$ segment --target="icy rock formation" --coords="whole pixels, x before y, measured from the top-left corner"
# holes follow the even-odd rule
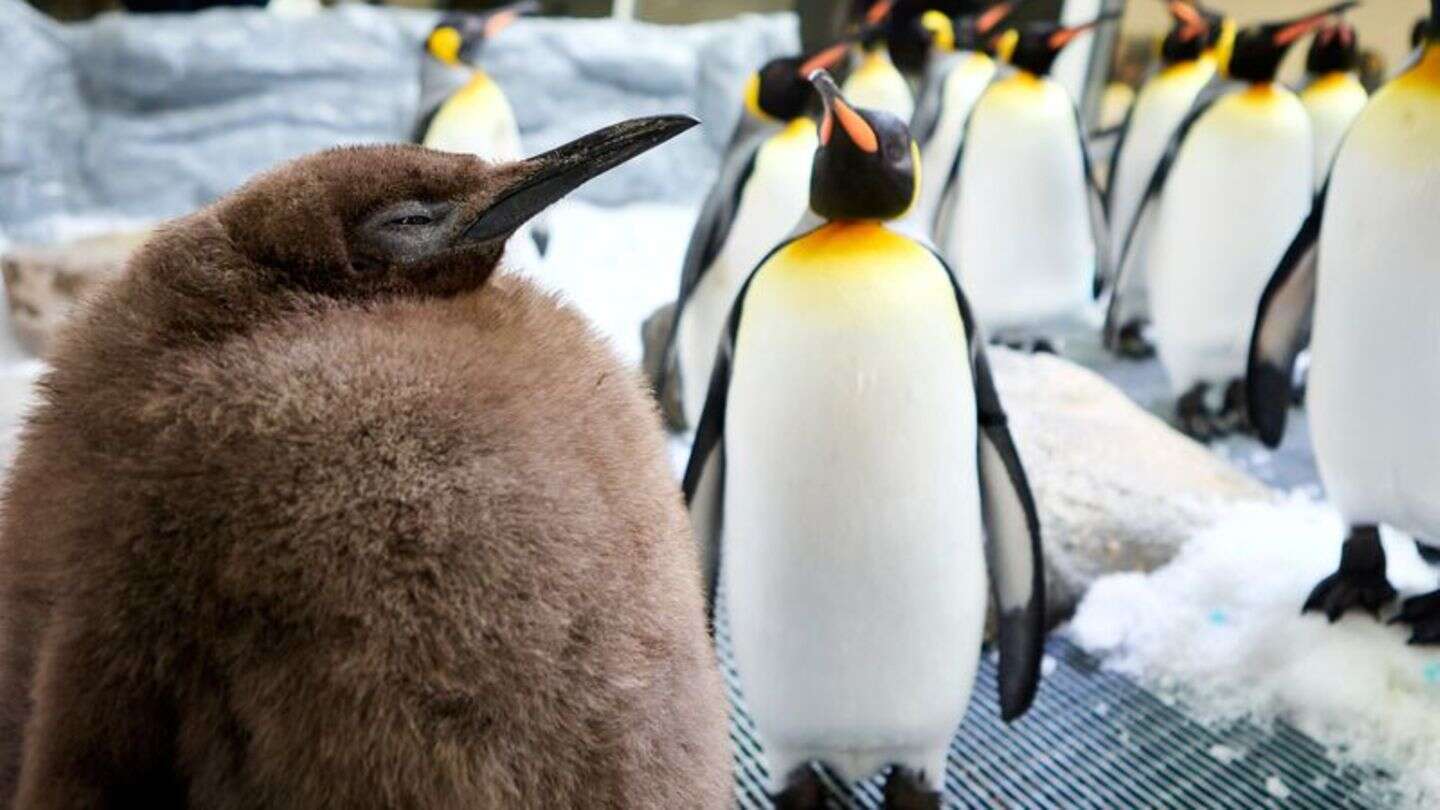
[[[7,55],[0,85],[0,240],[43,244],[96,232],[107,221],[145,222],[183,214],[224,194],[249,177],[285,159],[334,145],[409,140],[420,112],[422,41],[436,14],[349,4],[298,19],[254,9],[219,9],[191,15],[105,15],[85,24],[59,25],[17,0],[0,0],[0,51]],[[601,20],[524,20],[485,49],[484,65],[512,98],[527,147],[536,152],[622,118],[662,112],[695,112],[708,122],[705,128],[582,189],[583,198],[608,205],[650,199],[688,202],[703,193],[732,126],[743,76],[770,57],[798,48],[795,17],[776,14],[679,28]]]
[[[1055,356],[1022,354],[996,347],[988,351],[1014,435],[1040,510],[1046,558],[1047,594],[1052,622],[1068,615],[1096,578],[1118,571],[1150,571],[1172,560],[1184,543],[1242,503],[1268,501],[1274,497],[1264,485],[1232,467],[1132,402],[1124,393],[1093,372]]]

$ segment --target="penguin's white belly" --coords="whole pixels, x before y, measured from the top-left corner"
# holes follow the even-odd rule
[[[1318,465],[1328,493],[1349,523],[1385,523],[1432,542],[1440,541],[1440,377],[1440,267],[1440,230],[1433,226],[1434,201],[1440,188],[1440,165],[1434,149],[1440,142],[1440,82],[1429,88],[1414,88],[1415,81],[1403,79],[1386,88],[1357,121],[1336,163],[1321,237],[1318,293],[1307,400]]]
[[[1264,288],[1309,210],[1311,198],[1312,145],[1309,124],[1302,106],[1288,91],[1275,90],[1262,96],[1248,90],[1221,101],[1196,124],[1183,146],[1162,194],[1149,259],[1150,298],[1157,349],[1177,395],[1202,382],[1220,386],[1244,376],[1255,313]]]
[[[848,77],[843,86],[843,92],[848,101],[856,107],[883,111],[893,114],[908,124],[914,115],[915,105],[914,95],[906,79],[893,64],[888,56],[871,55],[864,58],[860,66]]]
[[[1111,256],[1117,266],[1147,186],[1173,135],[1191,109],[1199,93],[1215,73],[1213,59],[1203,59],[1170,67],[1147,82],[1137,99],[1114,174],[1115,187],[1111,192]],[[1147,234],[1137,234],[1138,240],[1132,248],[1132,258],[1138,262],[1131,269],[1139,278],[1143,278],[1145,253],[1148,243]]]
[[[807,758],[821,758],[856,779],[894,761],[934,770],[963,716],[973,682],[982,636],[987,596],[980,521],[976,415],[966,339],[950,285],[941,265],[917,247],[903,265],[884,254],[844,249],[836,259],[810,257],[830,269],[796,266],[793,244],[765,265],[747,294],[728,399],[723,570],[732,641],[746,701],[776,770]]]
[[[1075,112],[1066,92],[1056,83],[1017,76],[995,85],[981,97],[972,115],[962,164],[954,220],[944,226],[943,244],[983,327],[995,333],[1044,331],[1057,325],[1083,322],[1091,314],[1096,248],[1089,218],[1088,193]]]
[[[918,230],[929,238],[936,238],[934,223],[951,169],[962,146],[966,127],[972,108],[995,74],[996,66],[992,58],[980,53],[969,53],[960,58],[945,79],[939,118],[934,131],[922,150],[921,190],[914,210],[907,218],[916,221]]]
[[[810,170],[817,141],[813,124],[804,121],[801,128],[779,134],[762,145],[751,174],[742,193],[737,213],[721,250],[692,293],[679,320],[677,337],[684,409],[689,425],[698,425],[708,391],[715,356],[738,293],[757,265],[773,248],[790,235],[808,208]]]

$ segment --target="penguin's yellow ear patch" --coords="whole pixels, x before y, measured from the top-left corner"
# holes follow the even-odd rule
[[[764,121],[774,121],[774,117],[765,112],[760,105],[759,97],[761,85],[761,80],[758,73],[752,73],[746,82],[744,90],[744,103],[746,111],[757,120]]]
[[[1002,62],[1010,63],[1020,38],[1018,30],[1012,28],[1006,31],[996,40],[995,47],[997,56]]]
[[[427,42],[427,49],[432,56],[443,63],[453,65],[458,63],[460,50],[462,45],[462,36],[458,30],[450,26],[443,26],[433,31]]]
[[[921,19],[921,26],[931,34],[932,44],[936,49],[946,53],[953,52],[956,44],[953,25],[949,17],[942,12],[933,9],[924,13]]]

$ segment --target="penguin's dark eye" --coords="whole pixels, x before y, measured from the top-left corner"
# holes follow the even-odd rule
[[[420,214],[413,214],[393,219],[387,224],[391,226],[414,226],[429,225],[434,221],[431,216]]]

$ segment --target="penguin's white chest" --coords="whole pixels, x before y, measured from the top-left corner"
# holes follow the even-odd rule
[[[935,129],[922,149],[922,186],[914,211],[907,219],[914,219],[920,232],[933,239],[935,217],[950,173],[962,145],[967,122],[975,104],[996,73],[995,61],[983,53],[970,53],[959,57],[950,73],[944,77],[940,113]]]
[[[1318,190],[1324,183],[1335,155],[1349,127],[1367,103],[1368,97],[1364,88],[1356,77],[1347,73],[1336,73],[1319,78],[1299,96],[1311,119],[1315,145],[1315,186]]]
[[[1075,110],[1063,87],[1054,81],[1018,74],[991,86],[974,107],[965,144],[952,220],[941,224],[941,242],[974,306],[980,323],[993,332],[1046,330],[1059,322],[1082,322],[1092,310],[1091,292],[1096,262],[1096,247],[1089,219],[1087,183]]]
[[[909,762],[942,756],[968,703],[984,623],[986,588],[978,490],[976,410],[964,328],[945,269],[926,250],[876,225],[831,225],[779,252],[759,271],[746,296],[728,398],[723,573],[733,645],[746,698],[774,766],[792,756],[822,756],[857,778],[892,761]]]
[[[1195,124],[1180,151],[1160,199],[1148,265],[1152,311],[1159,354],[1177,395],[1202,382],[1221,386],[1244,375],[1256,308],[1267,282],[1310,209],[1313,166],[1311,132],[1305,110],[1291,92],[1277,87],[1256,87],[1222,99]]]
[[[491,161],[512,161],[524,158],[514,113],[507,98],[497,84],[481,71],[476,71],[470,82],[445,101],[432,120],[423,140],[423,145],[438,150],[474,154]]]
[[[1112,261],[1119,263],[1126,236],[1130,231],[1147,186],[1173,135],[1191,109],[1197,96],[1215,74],[1215,61],[1211,58],[1205,58],[1172,66],[1153,77],[1145,86],[1137,99],[1114,174],[1114,187],[1111,192]],[[1132,255],[1138,259],[1144,257],[1147,244],[1137,243],[1132,248]],[[1134,269],[1142,273],[1143,262]]]
[[[1440,183],[1440,64],[1431,63],[1385,88],[1357,120],[1335,164],[1319,248],[1319,279],[1307,400],[1318,463],[1328,494],[1351,523],[1387,523],[1432,542],[1440,541],[1440,405],[1440,266],[1440,221],[1436,215]]]
[[[742,190],[731,228],[719,253],[692,293],[681,316],[677,336],[681,372],[683,404],[689,424],[696,425],[703,409],[716,351],[736,296],[748,277],[765,255],[791,234],[808,208],[810,174],[818,139],[814,124],[807,119],[795,122],[760,146],[751,175]]]
[[[887,50],[882,46],[862,55],[860,63],[843,84],[843,92],[850,103],[857,107],[888,112],[908,123],[913,116],[915,107],[914,95],[907,80],[894,65]]]

